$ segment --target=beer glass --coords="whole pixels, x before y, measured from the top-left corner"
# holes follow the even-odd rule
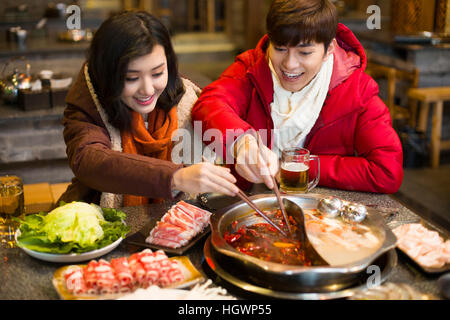
[[[15,232],[18,226],[18,222],[14,221],[13,217],[20,217],[24,212],[24,203],[23,182],[18,176],[1,176],[0,179],[0,246],[9,248],[15,246]]]
[[[307,193],[317,186],[320,178],[320,164],[319,157],[315,155],[310,155],[309,149],[301,148],[290,148],[283,150],[281,158],[280,186],[280,190],[286,193]]]

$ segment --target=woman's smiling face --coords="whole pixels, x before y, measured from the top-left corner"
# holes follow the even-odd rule
[[[305,87],[316,75],[319,72],[323,62],[326,61],[334,49],[334,41],[332,41],[329,46],[326,52],[325,52],[323,43],[309,42],[311,43],[301,43],[295,47],[287,46],[278,46],[272,43],[270,43],[268,50],[268,55],[271,60],[274,69],[283,88],[288,91],[295,92],[299,91]]]
[[[146,118],[147,114],[154,110],[158,99],[167,86],[168,79],[167,61],[163,45],[155,45],[151,53],[137,58],[129,62],[125,79],[124,88],[121,94],[121,100],[131,109],[141,114]]]

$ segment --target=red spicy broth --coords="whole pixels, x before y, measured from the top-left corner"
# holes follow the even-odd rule
[[[293,234],[293,238],[288,238],[284,236],[272,226],[267,223],[259,223],[248,226],[242,226],[236,230],[238,221],[233,222],[231,231],[226,231],[224,235],[226,242],[239,251],[245,254],[267,261],[289,265],[294,265],[311,266],[311,260],[306,257],[305,250],[302,243],[298,240],[299,238],[297,223],[292,217],[289,217],[289,221]],[[281,210],[277,209],[272,211],[263,211],[268,216],[284,231],[288,234],[288,229],[284,221]]]

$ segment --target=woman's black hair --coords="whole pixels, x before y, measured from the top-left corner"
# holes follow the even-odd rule
[[[179,102],[184,92],[184,87],[178,72],[178,64],[169,33],[165,26],[156,18],[147,12],[139,11],[127,11],[113,16],[103,22],[95,34],[88,53],[88,68],[90,77],[99,100],[108,116],[109,122],[119,130],[129,130],[131,123],[130,109],[122,102],[120,97],[123,90],[129,61],[151,53],[155,45],[163,46],[167,60],[168,74],[168,82],[164,91],[158,99],[156,107],[168,111]]]

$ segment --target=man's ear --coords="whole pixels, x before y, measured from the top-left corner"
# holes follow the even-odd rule
[[[327,60],[330,55],[334,52],[335,48],[337,45],[336,39],[334,37],[331,42],[330,43],[330,44],[327,49],[327,52],[325,52],[324,59],[323,59],[324,61]]]

